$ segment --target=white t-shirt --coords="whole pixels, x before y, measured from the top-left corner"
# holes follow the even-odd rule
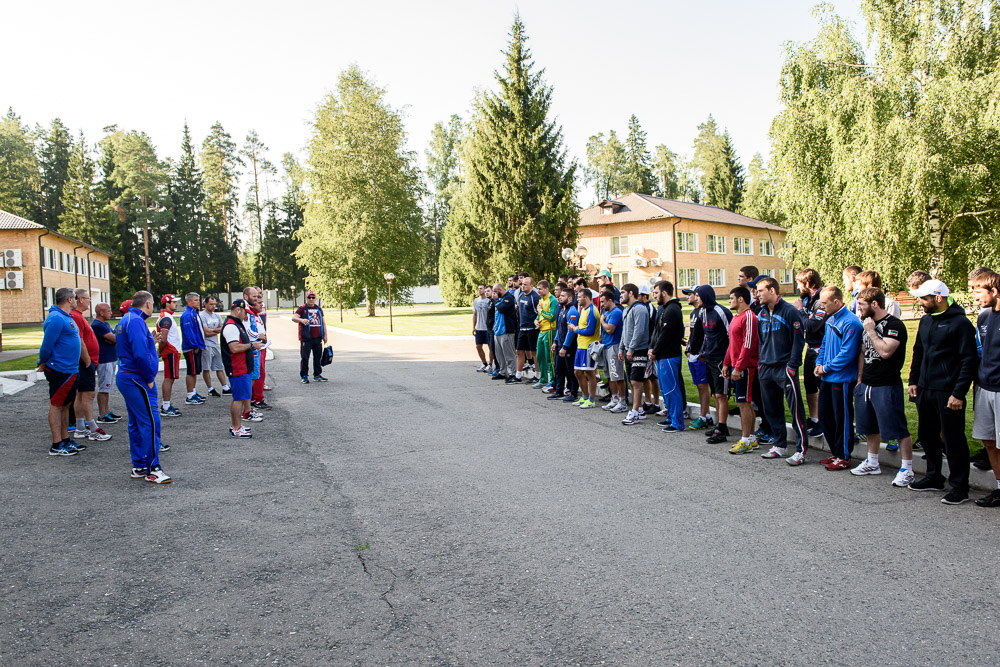
[[[238,326],[232,323],[229,323],[223,328],[222,333],[223,338],[227,344],[234,342],[240,343],[240,332]]]

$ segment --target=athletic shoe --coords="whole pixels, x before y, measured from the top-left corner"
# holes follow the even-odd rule
[[[657,417],[658,416],[667,416],[668,412],[666,408],[664,406],[664,408],[656,412]]]
[[[920,440],[917,440],[913,442],[912,447],[914,451],[918,450],[922,450],[923,448],[921,444]]]
[[[673,423],[669,420],[664,420],[657,422],[657,426],[664,427],[665,427],[672,424]]]
[[[631,425],[638,424],[640,420],[637,412],[633,410],[629,412],[625,418],[620,421],[624,425]]]
[[[804,453],[800,452],[796,452],[791,456],[786,459],[786,463],[791,466],[798,466],[802,465],[806,462]]]
[[[959,491],[954,489],[946,494],[941,500],[942,503],[952,505],[959,505],[969,501],[968,493]]]
[[[506,376],[500,373],[497,373],[492,376],[492,380],[507,380]]]
[[[761,455],[762,458],[768,459],[785,458],[787,455],[787,448],[780,448],[776,446],[772,446],[770,450]]]
[[[87,450],[87,445],[76,441],[71,438],[67,444],[67,446],[80,452]]]
[[[161,441],[159,450],[161,453],[170,451],[171,448],[169,444],[163,443]]]
[[[145,481],[157,484],[168,484],[172,481],[170,477],[166,475],[160,466],[156,466],[155,468],[151,468],[147,473],[145,477]]]
[[[572,394],[568,394],[562,398],[562,402],[568,403],[572,405],[578,405],[580,400],[578,397]]]
[[[313,378],[314,381],[319,382],[326,382],[329,380],[328,379],[321,375],[315,375]]]
[[[816,420],[808,419],[807,434],[811,437],[817,437],[823,435],[823,428],[819,421]]]
[[[117,421],[122,419],[123,417],[114,413],[109,411],[106,415]]]
[[[174,407],[175,406],[171,406],[165,410],[162,406],[160,411],[161,417],[177,417],[181,416],[181,412]]]
[[[98,416],[95,420],[97,424],[111,424],[116,423],[120,420],[114,418],[109,414],[107,414]]]
[[[222,395],[213,386],[209,391],[209,396],[214,397],[221,397]]]
[[[570,404],[573,406],[578,407],[583,404],[587,400],[582,396],[578,397],[575,401]]]
[[[897,487],[905,487],[913,483],[915,477],[912,470],[904,469],[900,469],[896,475],[892,483],[892,486]]]
[[[252,434],[244,428],[242,426],[239,430],[229,427],[229,431],[232,438],[251,438]]]
[[[683,411],[683,418],[686,419],[690,419],[689,411],[686,407]]]
[[[505,379],[504,377],[505,384],[510,385],[508,384],[513,384],[520,381],[514,381],[516,380],[512,377],[506,377]]]
[[[730,454],[737,454],[748,453],[754,449],[753,443],[747,441],[743,438],[740,438],[736,444],[728,450]]]
[[[141,479],[145,478],[148,469],[140,467],[131,467],[131,479]]]
[[[835,457],[831,456],[820,460],[819,463],[821,465],[827,465],[835,461],[837,457]]]
[[[476,372],[486,372],[487,368],[487,366],[485,363],[478,368],[477,367]]]
[[[242,421],[257,422],[262,422],[264,417],[255,411],[251,410],[249,417],[244,417]]]
[[[229,395],[233,394],[232,393],[231,387],[230,389],[223,389],[222,392],[223,396]]]
[[[851,470],[851,474],[858,476],[871,475],[881,475],[881,467],[877,464],[871,464],[866,457],[862,463]]]
[[[638,417],[641,421],[642,420],[646,419],[647,416],[644,408],[640,407],[638,411]]]
[[[643,403],[642,407],[645,413],[651,413],[655,412],[659,409],[658,405],[650,403]]]
[[[618,404],[618,401],[613,400],[601,405],[601,409],[604,410],[609,410],[614,407]]]
[[[707,436],[706,441],[709,444],[717,444],[725,442],[729,432],[723,433],[718,427]]]
[[[550,383],[542,388],[543,393],[551,394],[555,394],[555,389],[553,385]]]
[[[850,468],[850,461],[838,458],[835,458],[835,460],[825,466],[827,470],[834,471],[846,470]]]
[[[301,379],[301,383],[306,384],[307,384],[310,382],[307,376],[302,376]]]
[[[711,417],[707,419],[700,416],[691,422],[689,426],[689,430],[702,430],[708,428],[712,423]]]
[[[61,443],[57,446],[50,446],[48,453],[51,456],[70,456],[77,455],[78,451],[74,448],[67,447],[65,443]]]
[[[983,507],[1000,507],[1000,489],[995,489],[989,494],[974,501],[976,505]]]
[[[204,402],[208,401],[206,397],[201,395],[196,392],[195,394],[195,398],[199,399],[200,401]]]
[[[945,490],[945,487],[943,478],[939,478],[937,479],[926,476],[908,485],[909,490],[920,491],[936,491],[941,492]]]
[[[76,432],[76,427],[75,423],[72,423],[68,425],[67,429],[68,433],[72,434]]]
[[[546,396],[546,400],[564,400],[564,397],[559,395],[558,394],[553,392]]]
[[[185,398],[185,405],[199,405],[205,402],[201,397],[196,394],[191,397]]]
[[[765,445],[769,445],[773,444],[774,440],[774,436],[773,435],[762,430],[758,429],[754,434],[756,439],[760,444]]]
[[[256,402],[251,402],[251,407],[258,410],[271,410],[272,406],[264,401],[263,400]]]
[[[583,402],[578,406],[582,409],[588,409],[595,408],[596,406],[595,402],[591,400],[588,400]]]
[[[509,380],[513,383],[521,383],[522,379],[517,377],[516,374],[507,379]]]
[[[669,433],[679,433],[683,431],[683,428],[679,429],[672,425],[669,425],[661,429],[662,432]]]
[[[88,433],[88,440],[95,441],[105,441],[109,440],[113,437],[102,429],[98,427],[95,431]]]
[[[626,404],[622,402],[618,402],[615,406],[610,409],[609,412],[616,414],[626,413],[630,411],[630,408]]]
[[[890,440],[886,445],[886,451],[893,452],[898,451],[899,447],[898,440]]]

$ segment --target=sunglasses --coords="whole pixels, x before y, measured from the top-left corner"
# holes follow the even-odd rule
[[[317,297],[313,296],[308,296],[307,299],[314,299]]]

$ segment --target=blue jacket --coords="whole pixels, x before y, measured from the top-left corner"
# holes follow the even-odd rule
[[[80,367],[81,347],[81,339],[79,330],[74,322],[71,314],[67,313],[57,306],[52,304],[49,309],[49,316],[43,321],[43,339],[39,351],[38,364],[44,364],[49,368],[55,371],[72,374],[78,372]]]
[[[517,305],[512,291],[508,291],[501,297],[495,300],[495,306],[496,314],[494,324],[494,334],[498,336],[508,334],[517,334],[518,330],[517,321]]]
[[[784,365],[795,370],[801,366],[804,343],[804,327],[800,311],[780,297],[772,312],[767,306],[762,307],[758,315],[760,337],[759,348],[759,364],[769,366],[777,366]]]
[[[572,308],[572,305],[560,305],[560,309],[557,314],[555,336],[554,342],[561,347],[566,338],[568,331],[567,320],[569,313]]]
[[[152,335],[145,323],[148,316],[139,308],[131,307],[115,327],[117,353],[119,360],[118,377],[137,378],[147,384],[155,380],[158,370],[159,358]]]
[[[576,347],[576,332],[569,330],[567,325],[566,333],[563,341],[562,346],[568,350]],[[576,305],[571,305],[568,310],[566,317],[566,323],[569,324],[577,325],[579,320],[579,310]]]
[[[526,293],[518,291],[517,296],[518,317],[520,329],[531,330],[535,329],[534,322],[538,315],[538,305],[540,301],[540,297],[537,291]]]
[[[860,351],[863,332],[863,328],[860,319],[845,306],[834,314],[825,316],[825,332],[816,361],[816,366],[823,366],[826,372],[821,378],[825,381],[835,383],[851,382],[858,380],[858,356]]]
[[[205,342],[203,332],[201,326],[198,310],[187,305],[180,319],[180,324],[182,336],[182,351],[194,349],[205,349]]]

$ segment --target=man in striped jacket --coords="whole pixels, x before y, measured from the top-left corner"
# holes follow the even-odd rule
[[[730,290],[730,309],[736,313],[729,327],[729,346],[726,352],[723,364],[722,375],[732,381],[740,414],[741,428],[741,439],[729,450],[731,454],[747,453],[757,447],[755,432],[756,416],[752,402],[757,398],[752,395],[758,364],[759,342],[759,324],[757,316],[750,307],[752,296],[747,288],[741,286]]]

